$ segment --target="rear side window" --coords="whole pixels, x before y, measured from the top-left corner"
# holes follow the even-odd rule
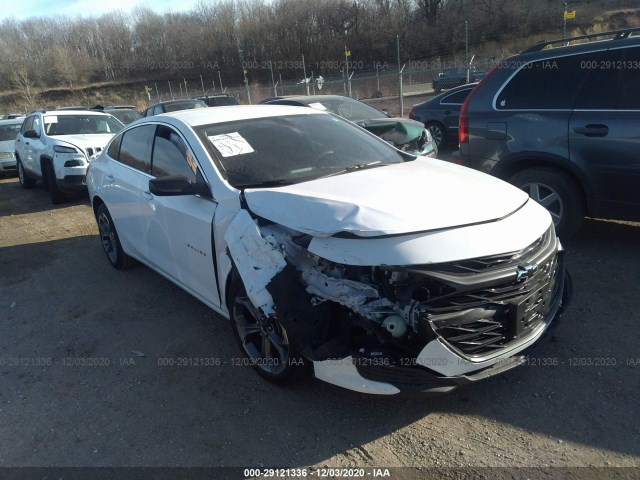
[[[524,109],[539,110],[572,109],[581,86],[589,74],[589,65],[597,63],[602,55],[602,51],[593,53],[567,56],[536,61],[524,65],[506,85],[496,98],[496,108],[500,110],[513,110]]]
[[[196,177],[196,162],[180,136],[170,128],[163,126],[159,126],[157,130],[153,152],[153,157],[151,175],[158,177],[170,175],[183,175],[195,183]]]
[[[457,104],[461,105],[472,90],[470,87],[469,89],[465,89],[446,96],[441,100],[440,104]]]
[[[154,134],[156,129],[155,125],[145,125],[131,129],[123,134],[121,142],[118,160],[122,163],[145,173],[149,173],[151,162],[151,156]]]

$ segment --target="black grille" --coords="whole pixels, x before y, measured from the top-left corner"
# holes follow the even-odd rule
[[[97,147],[93,148],[92,147],[88,147],[87,149],[86,147],[86,152],[89,158],[96,154],[100,153],[102,150],[102,148],[101,147]]]
[[[521,270],[525,273],[517,280],[463,293],[457,293],[422,304],[420,318],[428,323],[436,335],[455,349],[470,357],[484,356],[503,348],[532,334],[545,320],[547,314],[555,308],[560,301],[561,283],[558,278],[563,269],[559,263],[560,257],[555,251],[542,265]]]

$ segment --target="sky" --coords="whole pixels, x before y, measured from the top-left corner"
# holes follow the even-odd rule
[[[88,17],[99,16],[117,9],[126,12],[131,12],[136,5],[144,5],[159,13],[170,11],[178,12],[191,10],[198,0],[0,0],[0,20],[11,17],[22,20],[33,17],[78,16]]]

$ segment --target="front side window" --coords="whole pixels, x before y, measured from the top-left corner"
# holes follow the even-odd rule
[[[640,109],[640,96],[638,92],[640,88],[640,46],[635,48],[619,49],[607,51],[598,62],[593,62],[589,65],[592,75],[577,103],[575,108],[593,110],[635,110]]]
[[[361,169],[402,162],[416,158],[404,155],[383,141],[351,123],[331,114],[305,114],[251,119],[201,126],[195,129],[209,150],[214,161],[229,183],[238,189],[298,183],[332,175],[347,173]]]
[[[132,129],[126,132],[122,136],[118,160],[122,163],[143,172],[150,173],[152,147],[156,125],[144,125]]]
[[[536,61],[523,66],[496,97],[496,108],[500,110],[516,110],[520,109],[541,110],[553,110],[572,109],[579,91],[589,74],[589,66],[599,61],[603,52],[595,52],[590,54],[573,55]]]
[[[31,116],[26,118],[22,126],[21,132],[23,132],[34,129],[33,128],[33,123],[35,116]]]
[[[165,126],[158,126],[153,149],[153,156],[151,170],[152,175],[158,177],[170,175],[183,175],[195,183],[196,177],[197,164],[191,153],[182,139],[175,131]]]
[[[41,122],[39,116],[35,116],[33,119],[33,129],[36,133],[38,137],[41,135],[42,131],[41,126]]]
[[[122,135],[119,135],[115,138],[114,138],[109,146],[107,153],[112,159],[118,160],[119,158],[120,147],[122,139]]]

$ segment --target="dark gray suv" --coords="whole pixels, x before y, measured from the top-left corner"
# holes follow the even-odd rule
[[[640,28],[635,28],[542,43],[500,63],[470,94],[461,109],[459,129],[460,152],[453,157],[455,161],[505,179],[523,189],[551,212],[559,235],[568,237],[578,229],[584,216],[633,220],[640,220],[640,35]]]

